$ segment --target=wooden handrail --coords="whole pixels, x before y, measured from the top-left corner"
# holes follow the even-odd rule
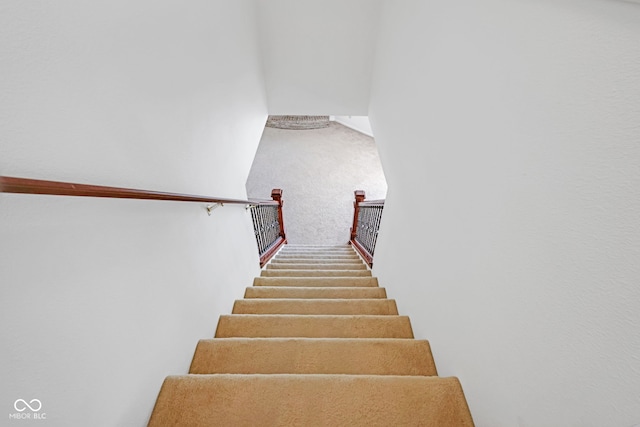
[[[4,176],[0,176],[0,193],[32,194],[108,198],[154,200],[192,202],[198,202],[212,204],[240,204],[260,207],[254,209],[276,209],[275,213],[279,227],[274,241],[269,243],[264,252],[260,254],[260,267],[264,266],[283,244],[287,243],[284,227],[282,208],[282,189],[274,189],[271,195],[273,200],[264,200],[252,199],[248,200],[223,198],[188,194],[163,192],[126,188],[43,180]],[[256,237],[259,232],[256,228]],[[206,209],[210,212],[210,207]],[[254,230],[256,225],[254,220]]]
[[[384,198],[379,200],[368,200],[357,203],[360,205],[358,206],[384,206],[385,202]]]
[[[228,204],[271,205],[280,204],[276,201],[264,201],[233,199],[196,195],[164,192],[105,186],[33,179],[4,176],[0,176],[0,192],[11,193],[92,197],[174,201],[214,203]]]

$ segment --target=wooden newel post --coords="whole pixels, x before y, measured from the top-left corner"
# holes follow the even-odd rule
[[[272,199],[278,203],[278,220],[280,225],[280,229],[279,233],[282,238],[286,240],[283,218],[283,212],[282,189],[273,189],[271,195]]]
[[[362,190],[357,190],[353,192],[355,196],[354,209],[354,214],[353,225],[351,229],[351,233],[350,240],[353,241],[355,240],[357,233],[358,222],[359,210],[359,203],[365,201],[365,192]]]

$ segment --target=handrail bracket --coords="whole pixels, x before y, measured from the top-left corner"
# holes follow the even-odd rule
[[[206,209],[209,216],[211,216],[213,210],[214,210],[219,207],[223,207],[225,205],[222,203],[214,203],[216,204],[211,204],[206,206]]]

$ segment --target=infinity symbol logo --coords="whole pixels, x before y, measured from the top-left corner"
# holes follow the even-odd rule
[[[41,401],[37,399],[33,399],[28,403],[23,399],[19,399],[14,402],[14,408],[19,412],[24,412],[28,407],[31,411],[36,412],[40,411],[40,410],[42,406]],[[37,408],[35,407],[37,404]],[[21,403],[21,405],[18,404]],[[35,402],[36,404],[33,403]]]

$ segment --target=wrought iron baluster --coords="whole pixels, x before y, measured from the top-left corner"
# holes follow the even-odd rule
[[[254,232],[255,237],[258,244],[258,249],[260,252],[259,235],[258,231],[257,212],[258,206],[254,206],[256,207],[252,207],[250,212],[252,219],[253,226]]]
[[[259,253],[263,252],[263,247],[262,224],[262,206],[257,206],[253,212],[252,212],[255,216],[255,223],[256,221],[255,231],[258,247]]]
[[[368,239],[369,251],[373,254],[375,246],[375,211],[376,211],[374,207],[371,207],[368,209],[369,213],[369,218]]]
[[[374,207],[373,210],[375,214],[374,228],[374,232],[372,238],[372,248],[371,252],[373,256],[375,248],[377,242],[378,232],[379,231],[382,214],[382,207]]]
[[[372,201],[365,201],[365,196],[364,191],[359,190],[355,191],[354,216],[353,226],[351,230],[351,242],[355,248],[371,266],[372,263],[384,206],[384,200]]]
[[[364,248],[368,250],[367,245],[367,241],[366,237],[367,233],[367,210],[365,207],[361,207],[360,210],[361,215],[359,216],[361,217],[360,222],[361,220],[359,241],[364,247]]]
[[[269,228],[269,210],[265,207],[261,208],[262,222],[261,235],[263,240],[262,251],[264,252],[268,246],[269,241],[268,230],[269,232],[268,226]]]
[[[286,239],[282,222],[282,191],[276,188],[272,192],[272,202],[262,202],[251,207],[251,213],[256,240],[260,259],[260,265],[263,266],[275,253],[280,246],[286,243]]]
[[[277,236],[277,234],[275,228],[277,223],[277,219],[276,216],[277,210],[273,208],[272,208],[268,210],[268,238],[269,244],[270,244],[276,240]]]

